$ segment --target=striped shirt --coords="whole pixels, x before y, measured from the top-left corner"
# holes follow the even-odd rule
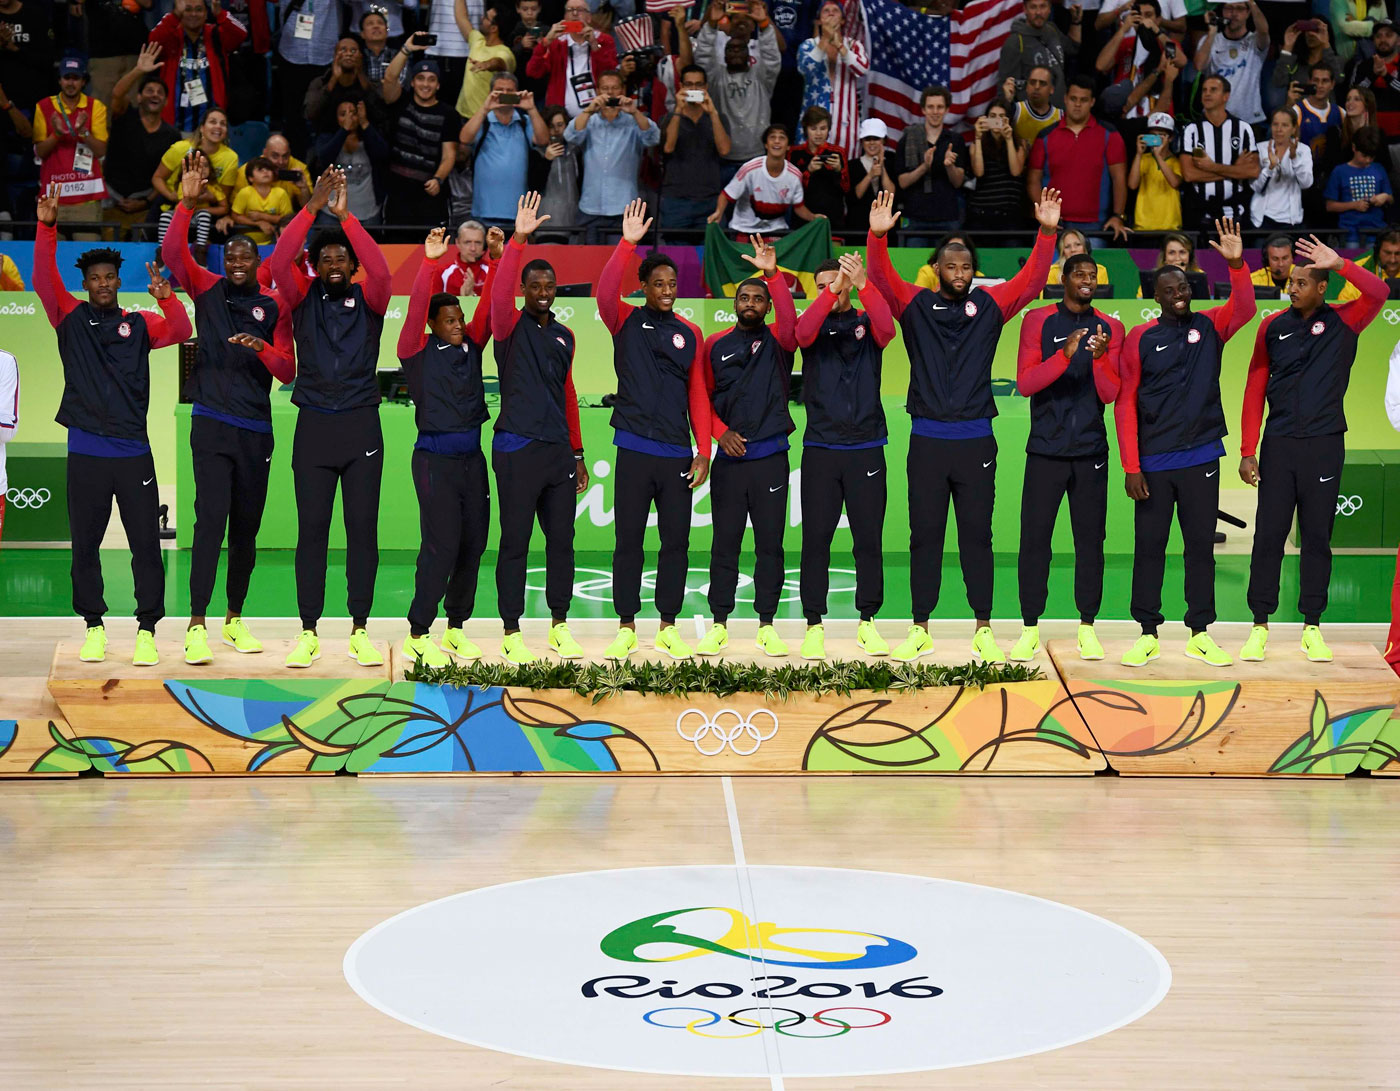
[[[454,4],[449,2],[437,2],[431,4],[429,11],[429,22],[428,31],[438,36],[437,43],[426,50],[426,57],[445,57],[466,58],[470,52],[470,46],[461,33],[453,15]],[[466,0],[466,8],[472,27],[479,27],[484,7],[484,0]]]
[[[1228,115],[1223,123],[1216,125],[1205,119],[1187,125],[1184,130],[1182,148],[1183,158],[1199,146],[1209,160],[1222,165],[1232,165],[1243,155],[1256,150],[1255,138],[1249,125],[1235,117]],[[1189,184],[1197,200],[1202,202],[1212,219],[1227,215],[1238,221],[1242,220],[1249,206],[1250,184],[1247,180],[1224,179]]]

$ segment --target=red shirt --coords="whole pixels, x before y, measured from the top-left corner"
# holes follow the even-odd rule
[[[1078,134],[1070,130],[1066,118],[1034,140],[1031,152],[1030,167],[1044,171],[1043,184],[1060,189],[1062,196],[1062,222],[1083,223],[1101,223],[1113,210],[1109,207],[1105,212],[1103,191],[1109,165],[1126,163],[1125,148],[1121,136],[1115,131],[1107,130],[1091,117]]]

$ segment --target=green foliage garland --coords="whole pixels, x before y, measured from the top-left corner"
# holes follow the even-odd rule
[[[570,690],[582,696],[592,695],[593,703],[627,692],[671,696],[700,692],[726,697],[739,693],[761,693],[767,698],[785,699],[795,693],[850,695],[854,691],[914,691],[927,688],[960,687],[982,688],[992,684],[1042,680],[1045,676],[1039,668],[1027,665],[972,662],[960,665],[849,661],[835,661],[806,665],[765,666],[758,663],[694,660],[670,663],[618,661],[590,663],[542,659],[527,665],[481,661],[432,669],[416,662],[403,674],[408,681],[459,686],[527,688],[533,690]]]

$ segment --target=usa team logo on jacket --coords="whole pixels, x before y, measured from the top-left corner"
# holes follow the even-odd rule
[[[976,303],[972,299],[965,302],[964,309],[966,316],[973,317],[979,312]]]
[[[556,336],[556,341],[563,347],[568,348],[567,343],[562,336]]]
[[[1188,343],[1195,344],[1201,340],[1201,332],[1194,328],[1188,331],[1187,338]]]
[[[132,331],[131,325],[127,322],[122,322],[118,327],[117,331],[122,338],[130,338]]]
[[[1317,336],[1325,332],[1325,323],[1321,320],[1319,320],[1314,322],[1311,328],[1312,335]]]
[[[255,306],[251,312],[252,316],[255,320],[260,322],[265,319],[266,311],[260,306]]]
[[[762,344],[761,340],[754,340],[751,345],[751,354],[756,354],[759,350]]]
[[[859,325],[855,328],[854,335],[857,340],[863,339],[866,334],[866,327],[863,325]]]
[[[355,304],[355,300],[353,296],[347,296],[344,301],[344,306],[347,308],[354,308]]]
[[[683,349],[686,343],[684,336],[676,332],[672,338],[672,342],[675,348],[679,349]]]

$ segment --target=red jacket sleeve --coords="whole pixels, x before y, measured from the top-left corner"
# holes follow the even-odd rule
[[[39,223],[37,227],[34,251],[34,289],[52,326],[56,328],[67,314],[77,307],[78,301],[63,285],[57,266],[56,253],[56,226]]]
[[[701,362],[706,356],[706,345],[703,335],[698,327],[687,321],[685,323],[692,333],[695,350],[688,373],[688,398],[691,426],[696,442],[698,454],[710,459],[712,453],[711,410],[709,391],[706,386],[704,369]]]
[[[509,337],[520,317],[520,311],[516,308],[514,287],[517,282],[525,248],[512,238],[507,244],[497,270],[490,297],[492,337],[499,343]]]
[[[1267,348],[1267,333],[1276,315],[1271,315],[1261,322],[1257,331],[1253,350],[1249,364],[1243,400],[1241,431],[1241,456],[1246,457],[1255,455],[1263,419],[1270,366]]]
[[[615,41],[611,35],[606,33],[598,33],[599,48],[593,51],[590,58],[592,71],[596,88],[598,78],[602,73],[615,69],[617,65],[617,57]]]
[[[167,89],[167,101],[162,112],[163,119],[173,125],[178,97],[173,90],[176,85],[182,49],[180,40],[183,34],[178,17],[172,12],[163,16],[149,34],[148,41],[162,46],[161,60],[162,64],[161,77]]]
[[[875,290],[867,293],[860,300],[865,306],[867,315],[870,319],[872,332],[878,347],[883,349],[894,339],[896,331],[894,321],[888,302],[881,292]]]
[[[237,50],[248,36],[248,32],[238,20],[233,19],[227,11],[221,9],[216,23],[220,48],[226,56]],[[213,28],[209,28],[206,23],[206,51],[212,43]]]
[[[255,354],[272,375],[281,383],[291,383],[295,377],[295,363],[290,342],[282,340],[286,333],[280,320],[274,331],[274,338],[273,342],[263,341],[264,349]]]
[[[1115,421],[1121,465],[1126,473],[1140,473],[1137,426],[1137,398],[1141,372],[1139,352],[1139,343],[1143,331],[1155,324],[1154,320],[1134,328],[1127,336],[1121,356],[1121,383],[1119,395],[1115,403]]]
[[[884,297],[894,317],[898,319],[919,289],[903,280],[895,271],[889,256],[887,236],[876,236],[873,231],[867,234],[867,259],[869,266],[869,280]]]
[[[173,280],[195,298],[217,285],[222,278],[212,273],[193,258],[188,245],[188,230],[192,212],[178,201],[161,247],[161,255],[165,264],[171,271]]]
[[[363,288],[366,304],[376,313],[382,316],[387,309],[391,296],[391,279],[389,267],[383,252],[356,217],[352,213],[343,222],[343,227],[357,259],[366,276]]]
[[[605,326],[611,334],[617,334],[635,307],[621,300],[622,275],[628,260],[635,251],[635,245],[621,239],[600,274],[596,292],[599,315]]]
[[[1214,326],[1222,341],[1226,342],[1253,317],[1257,309],[1249,268],[1242,263],[1239,269],[1230,268],[1230,295],[1223,304],[1204,312]]]
[[[583,450],[578,400],[572,377],[572,356],[569,371],[566,375],[564,397],[564,407],[570,438],[571,446],[576,453]]]
[[[306,296],[311,280],[299,266],[299,259],[315,216],[308,205],[295,215],[280,235],[270,260],[272,274],[279,294],[289,313],[297,307]]]
[[[717,440],[729,430],[718,414],[714,406],[713,395],[715,384],[711,362],[712,346],[722,337],[733,330],[722,331],[709,335],[698,355],[698,363],[701,369],[709,410],[710,425],[713,438]]]
[[[397,355],[400,360],[408,359],[423,349],[427,342],[427,335],[425,328],[429,303],[434,293],[434,282],[445,263],[444,257],[433,261],[421,260],[411,290],[406,317],[397,344]]]
[[[1037,309],[1026,314],[1023,319],[1019,336],[1017,360],[1017,387],[1020,394],[1028,397],[1046,388],[1063,375],[1070,361],[1063,351],[1053,352],[1050,357],[1042,359],[1042,334],[1045,321],[1055,308],[1051,306]]]
[[[1004,320],[1008,321],[1044,290],[1054,252],[1056,235],[1042,230],[1037,232],[1036,241],[1028,261],[1011,280],[985,289],[990,294],[1002,313]]]
[[[1336,306],[1335,310],[1350,329],[1359,334],[1380,312],[1388,298],[1389,292],[1388,285],[1380,278],[1360,267],[1350,260],[1346,260],[1343,269],[1343,277],[1361,292],[1361,297]]]
[[[820,290],[805,312],[797,320],[795,332],[797,344],[804,348],[809,347],[815,342],[825,320],[830,313],[838,296],[827,287]]]
[[[1121,384],[1121,358],[1124,341],[1124,328],[1121,322],[1110,316],[1102,316],[1111,329],[1110,343],[1104,356],[1093,363],[1093,375],[1097,393],[1100,400],[1106,404],[1115,403],[1119,395]]]
[[[491,336],[491,296],[499,265],[498,261],[488,260],[488,271],[482,287],[482,291],[471,319],[465,332],[467,338],[484,349]]]
[[[160,315],[144,311],[140,312],[146,322],[152,349],[158,349],[181,343],[189,339],[192,333],[192,327],[184,305],[173,292],[169,297],[157,301],[161,311]]]
[[[765,275],[763,279],[772,299],[775,320],[774,327],[774,334],[780,346],[789,352],[795,352],[798,347],[795,331],[796,321],[796,314],[794,302],[784,274],[780,271],[771,277]]]
[[[544,79],[551,76],[554,65],[554,48],[557,43],[561,50],[565,48],[560,38],[550,43],[542,41],[537,43],[526,65],[526,75],[533,79]]]

